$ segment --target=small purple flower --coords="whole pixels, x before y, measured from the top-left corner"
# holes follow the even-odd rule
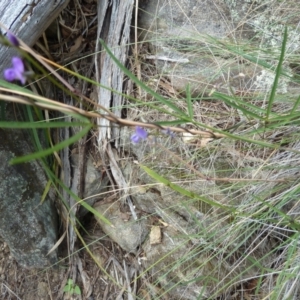
[[[25,70],[24,64],[21,58],[17,57],[13,57],[12,59],[12,63],[13,67],[11,68],[6,69],[4,72],[4,77],[7,81],[11,82],[15,80],[18,80],[24,85],[26,81]]]
[[[171,131],[170,128],[169,128],[162,130],[163,133],[170,136],[172,138],[176,137],[175,136],[174,132]]]
[[[14,36],[11,32],[7,32],[7,38],[12,45],[18,47],[19,45],[18,39],[17,39],[15,35]]]
[[[135,131],[135,132],[131,137],[131,141],[135,144],[139,143],[139,141],[147,138],[148,134],[146,130],[139,126],[136,126]]]

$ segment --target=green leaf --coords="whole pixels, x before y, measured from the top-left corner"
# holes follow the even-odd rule
[[[68,283],[66,283],[70,286],[74,285],[73,284],[73,280],[72,279],[68,279]]]
[[[76,285],[74,289],[74,293],[78,295],[81,295],[81,291],[78,285]]]
[[[67,283],[64,288],[63,291],[66,292],[70,293],[72,289],[73,284],[73,280],[72,279],[68,279]]]
[[[66,285],[63,290],[64,292],[68,292],[69,293],[71,289],[72,288],[68,285]]]

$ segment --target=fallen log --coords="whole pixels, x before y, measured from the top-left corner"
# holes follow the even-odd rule
[[[24,0],[0,0],[0,5],[1,9],[0,11],[1,31],[5,35],[8,29],[27,44],[27,45],[32,46],[59,14],[68,4],[69,0],[30,0],[32,1]],[[10,65],[11,57],[15,54],[14,50],[8,47],[1,45],[0,48],[0,71],[2,75],[4,69]]]

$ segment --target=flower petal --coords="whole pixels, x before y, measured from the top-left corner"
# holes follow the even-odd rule
[[[18,38],[17,40],[16,36],[9,32],[7,34],[7,38],[12,45],[18,47],[19,45]]]
[[[140,126],[136,126],[135,131],[135,132],[131,137],[131,141],[135,144],[136,144],[142,139],[146,139],[148,135],[147,131],[141,127]]]
[[[22,74],[20,74],[22,73],[18,74],[17,79],[19,79],[22,85],[25,85],[26,81],[26,77]]]
[[[8,68],[10,69],[6,69],[4,72],[4,77],[6,81],[7,79],[7,81],[11,82],[16,79],[16,74],[14,69],[13,68]]]
[[[13,57],[12,60],[13,67],[17,73],[18,72],[23,73],[25,69],[24,64],[21,58],[17,57]]]
[[[13,57],[12,60],[13,67],[12,70],[13,70],[15,75],[14,74],[14,79],[18,79],[23,85],[26,83],[26,76],[24,75],[25,67],[23,62],[21,58],[17,57]]]
[[[131,141],[135,144],[137,144],[139,142],[140,138],[138,135],[134,134],[131,136]]]
[[[170,128],[169,128],[162,130],[163,133],[170,136],[170,137],[174,138],[175,136],[174,132],[171,131]]]
[[[140,126],[136,126],[136,134],[142,139],[146,139],[148,135],[147,131],[141,127]]]

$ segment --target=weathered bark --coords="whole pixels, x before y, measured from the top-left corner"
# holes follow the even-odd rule
[[[32,46],[35,42],[59,14],[64,7],[68,4],[69,0],[30,0],[32,1],[24,0],[0,0],[0,18],[2,26],[1,31],[5,34],[8,29],[26,43],[27,45]],[[10,64],[10,62],[13,52],[9,47],[0,46],[0,72],[3,73],[4,68],[7,68]]]
[[[98,0],[98,28],[97,39],[102,38],[117,58],[122,64],[125,64],[127,57],[129,36],[130,34],[130,27],[134,2],[133,0],[116,0],[111,3],[107,0]],[[123,96],[119,94],[123,92],[124,84],[124,74],[106,53],[102,52],[95,60],[96,74],[97,80],[103,86],[110,88],[117,93],[102,87],[99,88],[98,95],[98,104],[99,104],[108,109],[113,108],[113,113],[119,117],[121,117],[121,111]],[[99,137],[98,141],[100,145],[103,143],[106,138],[113,139],[118,138],[119,134],[118,128],[113,128],[111,133],[108,121],[100,117],[97,121],[99,126]],[[100,47],[97,43],[96,50],[96,54]]]

